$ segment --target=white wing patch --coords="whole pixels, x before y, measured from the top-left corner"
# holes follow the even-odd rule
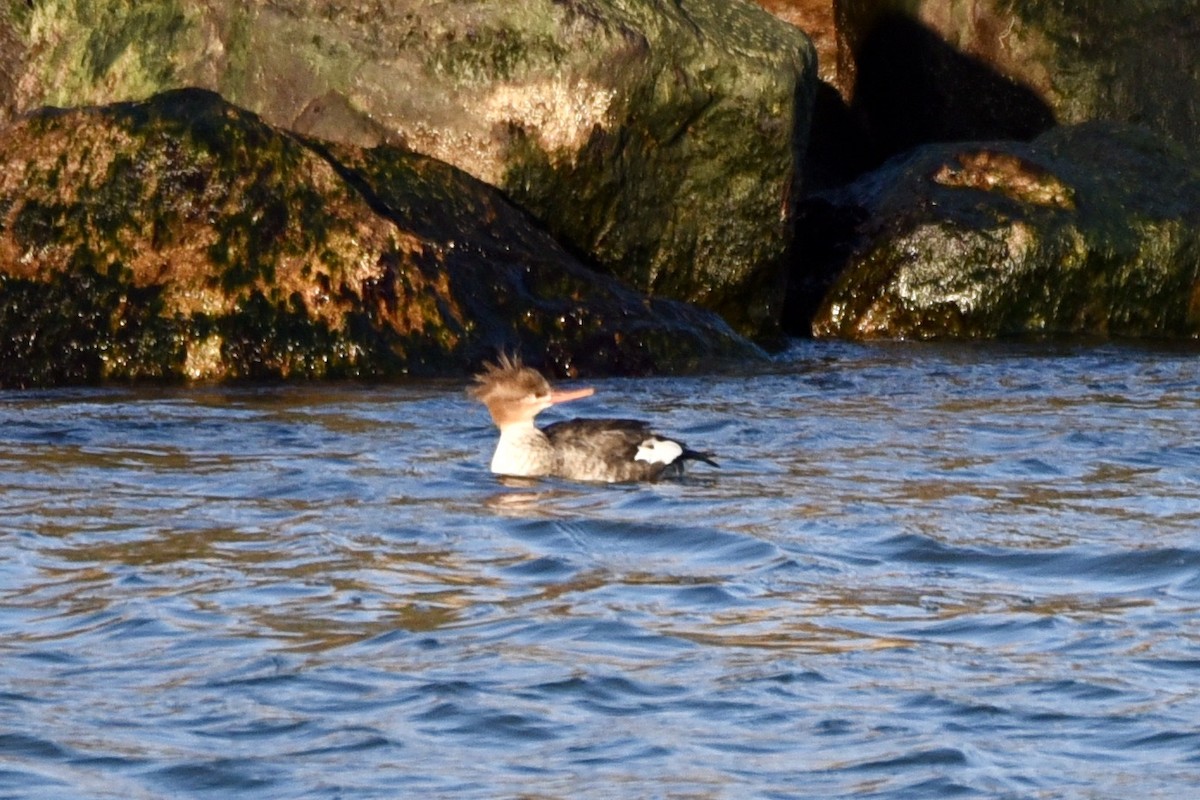
[[[683,449],[679,443],[666,439],[652,437],[643,441],[640,445],[635,456],[635,461],[641,461],[653,464],[670,464],[682,455]]]

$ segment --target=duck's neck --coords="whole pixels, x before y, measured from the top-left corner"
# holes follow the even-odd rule
[[[500,438],[491,463],[491,471],[497,474],[527,477],[550,475],[554,473],[557,460],[557,455],[548,438],[529,421],[505,425],[501,430]]]

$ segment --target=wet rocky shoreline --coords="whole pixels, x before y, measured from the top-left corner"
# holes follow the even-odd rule
[[[1200,3],[1110,2],[1071,12],[1043,3],[828,0],[708,0],[665,6],[640,0],[531,0],[504,4],[327,2],[122,4],[85,0],[43,6],[7,0],[0,16],[0,386],[60,385],[115,380],[202,381],[462,374],[501,348],[521,348],[530,360],[560,376],[678,372],[764,357],[784,336],[929,339],[1048,334],[1193,338],[1200,330],[1200,117],[1193,43]]]

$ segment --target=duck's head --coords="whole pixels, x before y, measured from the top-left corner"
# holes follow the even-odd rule
[[[502,429],[514,424],[531,424],[536,415],[552,405],[589,396],[594,393],[594,388],[585,388],[571,391],[554,391],[547,380],[537,370],[523,365],[517,356],[509,356],[502,353],[495,363],[485,363],[483,371],[475,376],[476,385],[469,390],[471,395],[485,404],[497,426]]]

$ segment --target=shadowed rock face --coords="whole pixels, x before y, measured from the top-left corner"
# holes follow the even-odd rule
[[[1180,150],[1140,130],[1094,123],[1052,130],[1029,144],[1008,142],[926,146],[845,188],[811,199],[802,210],[800,240],[808,244],[813,266],[798,274],[791,309],[793,325],[814,335],[853,338],[970,338],[1049,333],[1137,336],[1194,336],[1200,333],[1200,166]]]
[[[1200,70],[1197,66],[1196,43],[1200,33],[1200,0],[1092,0],[1072,3],[1041,0],[835,0],[839,40],[839,83],[871,137],[873,147],[884,156],[898,153],[916,144],[970,138],[1031,138],[1053,124],[1105,120],[1139,124],[1188,148],[1200,139]]]
[[[503,346],[521,346],[528,356],[546,353],[545,366],[560,374],[686,369],[709,357],[754,357],[759,353],[712,314],[669,301],[650,300],[582,266],[494,190],[445,164],[394,146],[330,145],[279,131],[206,91],[167,92],[147,102],[32,114],[0,133],[0,386],[47,385],[115,379],[212,380],[236,378],[390,376],[406,373],[459,374]]]
[[[1055,125],[1104,120],[1138,124],[1189,149],[1200,140],[1200,64],[1196,54],[1200,31],[1200,0],[1089,0],[1085,2],[1049,2],[1045,0],[753,0],[811,35],[820,56],[820,84],[813,111],[804,185],[810,192],[843,184],[920,144],[964,140],[1031,139]]]
[[[785,217],[795,194],[815,82],[813,51],[805,35],[748,4],[726,0],[694,0],[685,4],[639,0],[507,0],[503,2],[395,0],[280,0],[231,3],[217,0],[159,0],[153,3],[113,3],[108,0],[66,0],[26,7],[0,18],[0,44],[9,42],[13,55],[0,64],[0,89],[9,63],[14,110],[143,99],[158,91],[189,86],[209,88],[279,127],[351,145],[399,144],[443,160],[502,190],[570,247],[641,291],[693,301],[722,312],[741,331],[767,335],[777,331],[784,274],[782,261],[791,233]]]

